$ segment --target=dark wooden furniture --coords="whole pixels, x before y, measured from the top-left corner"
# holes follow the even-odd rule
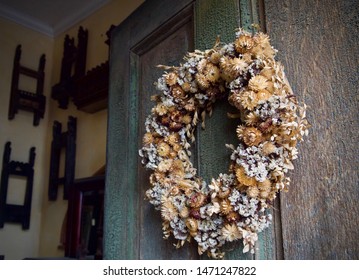
[[[3,157],[3,163],[2,167],[0,191],[0,228],[4,228],[4,223],[8,222],[11,223],[18,223],[22,224],[22,229],[25,230],[29,229],[30,225],[30,220],[32,196],[33,183],[35,155],[35,147],[31,147],[29,155],[29,162],[27,163],[16,161],[10,161],[11,149],[11,142],[6,142]],[[12,176],[23,177],[26,181],[26,185],[24,201],[24,205],[15,205],[7,203],[7,195],[9,187],[9,178]]]
[[[64,41],[64,48],[62,62],[61,67],[60,82],[52,87],[52,92],[51,97],[56,100],[57,100],[59,104],[59,108],[67,109],[70,98],[74,96],[76,92],[76,83],[79,78],[85,75],[86,67],[87,46],[88,38],[88,31],[81,26],[79,27],[78,34],[78,43],[76,47],[74,38],[70,38],[69,35],[66,35]]]
[[[76,141],[77,119],[69,115],[67,126],[67,131],[62,132],[62,125],[59,121],[54,121],[53,128],[53,138],[51,146],[50,171],[49,177],[48,198],[50,200],[57,200],[58,189],[59,185],[63,185],[64,189],[63,198],[68,200],[70,186],[73,184],[75,176],[76,147]],[[63,177],[59,177],[61,155],[61,151],[65,148],[65,160],[64,175]]]
[[[104,201],[105,175],[99,175],[91,177],[75,180],[71,187],[67,215],[67,224],[65,248],[65,257],[81,259],[89,258],[89,256],[96,259],[102,259],[102,247],[103,225]]]
[[[22,110],[29,111],[34,113],[33,124],[35,126],[39,125],[40,118],[44,117],[45,108],[46,102],[46,98],[43,94],[45,73],[44,74],[45,63],[46,61],[44,53],[40,58],[39,63],[37,71],[26,67],[20,64],[21,52],[21,45],[18,45],[15,52],[12,77],[8,118],[10,120],[14,119],[16,113],[17,114],[19,109]],[[21,75],[36,79],[36,92],[31,92],[23,90],[19,88],[19,81]]]
[[[76,105],[77,109],[89,113],[94,113],[100,110],[107,108],[109,76],[109,62],[107,61],[91,69],[86,72],[86,61],[87,47],[88,31],[80,27],[78,34],[78,45],[75,47],[74,39],[66,35],[64,43],[64,50],[62,62],[60,82],[52,87],[52,98],[58,101],[60,108],[67,109],[69,101],[70,99]],[[107,37],[106,44],[110,44],[110,35],[115,26],[111,26],[109,30],[106,33]]]

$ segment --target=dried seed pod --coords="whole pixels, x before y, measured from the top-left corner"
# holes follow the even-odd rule
[[[196,219],[192,218],[188,218],[185,223],[190,233],[193,237],[197,235],[198,225],[198,221]]]
[[[172,122],[171,122],[169,126],[170,130],[176,132],[178,132],[183,127],[182,123]]]

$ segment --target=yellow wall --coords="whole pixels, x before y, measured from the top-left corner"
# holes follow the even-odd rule
[[[0,59],[1,63],[0,70],[0,161],[0,170],[2,170],[2,161],[4,146],[7,141],[12,141],[12,147],[11,160],[24,162],[28,162],[29,155],[29,151],[32,146],[36,147],[36,159],[35,159],[33,188],[31,217],[29,230],[23,231],[20,224],[13,224],[5,223],[4,228],[0,229],[0,255],[5,255],[5,259],[20,259],[26,257],[36,256],[38,253],[40,230],[41,226],[42,206],[43,196],[45,193],[47,182],[47,162],[46,155],[47,153],[45,144],[46,140],[48,128],[48,108],[51,83],[51,74],[53,51],[53,39],[8,21],[0,19]],[[8,119],[8,111],[14,55],[17,44],[22,44],[22,53],[20,63],[23,65],[33,69],[37,69],[40,57],[44,52],[46,56],[44,93],[47,97],[47,102],[45,118],[40,120],[39,126],[35,127],[32,124],[34,115],[29,112],[19,110],[14,119],[10,121]],[[8,203],[23,204],[25,180],[17,180],[11,177],[9,183]],[[23,75],[20,81],[23,89],[34,89],[34,80],[25,79]]]
[[[50,156],[50,149],[52,137],[52,125],[54,120],[61,121],[63,130],[67,130],[67,120],[70,115],[77,118],[77,144],[75,178],[89,177],[105,164],[107,117],[107,110],[103,110],[94,114],[90,114],[78,111],[71,102],[67,110],[59,109],[56,101],[51,99],[51,87],[59,82],[64,38],[67,33],[77,41],[77,33],[80,25],[89,31],[87,59],[87,69],[91,69],[108,59],[108,46],[103,42],[107,39],[106,32],[111,24],[117,25],[122,21],[144,1],[142,0],[113,0],[93,14],[54,39],[45,36],[5,20],[0,19],[0,59],[1,63],[0,72],[0,152],[1,156],[6,141],[12,141],[12,158],[21,161],[27,161],[30,147],[36,146],[35,174],[31,223],[29,231],[22,231],[21,225],[6,224],[0,231],[0,255],[5,255],[5,259],[20,259],[26,257],[62,257],[64,253],[63,249],[59,249],[61,228],[67,207],[67,201],[62,200],[63,190],[60,186],[57,201],[48,201],[47,196]],[[42,53],[46,53],[46,76],[44,93],[47,97],[47,102],[45,119],[41,119],[39,127],[32,126],[32,114],[20,110],[13,121],[8,121],[7,116],[13,59],[15,48],[20,42],[23,46],[23,51],[21,63],[35,69],[37,68],[39,58]],[[19,200],[19,194],[15,193],[12,197]]]
[[[86,113],[76,110],[76,107],[71,102],[67,110],[59,109],[56,101],[50,100],[50,107],[49,120],[51,125],[55,119],[59,121],[66,126],[68,115],[77,117],[77,142],[76,161],[75,178],[81,178],[91,176],[106,163],[106,156],[107,110],[103,110],[93,114]],[[114,0],[100,9],[95,13],[62,34],[55,38],[54,47],[54,66],[52,74],[52,85],[58,83],[60,77],[61,63],[64,39],[67,33],[70,37],[74,37],[77,43],[77,34],[80,25],[89,31],[88,40],[87,58],[86,65],[88,70],[107,60],[108,58],[108,45],[104,43],[107,39],[106,32],[112,24],[117,25],[122,21],[144,1],[142,0]],[[41,240],[39,256],[63,256],[65,251],[58,249],[60,238],[60,231],[67,207],[67,202],[62,200],[62,189],[60,189],[59,198],[55,202],[44,199],[43,218],[41,236]],[[47,149],[49,151],[52,137],[49,132],[47,142]]]

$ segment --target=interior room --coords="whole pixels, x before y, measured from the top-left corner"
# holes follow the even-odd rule
[[[0,259],[9,260],[37,259],[142,259],[198,260],[211,258],[235,260],[330,259],[359,259],[358,125],[359,0],[95,0],[50,1],[0,0],[0,171]]]
[[[2,0],[0,4],[0,54],[1,58],[0,77],[1,110],[0,119],[0,135],[1,157],[6,143],[11,142],[10,161],[28,162],[30,147],[35,147],[33,186],[31,204],[30,224],[28,229],[23,229],[21,223],[6,223],[0,230],[0,254],[4,259],[45,258],[87,258],[90,253],[66,252],[66,229],[69,198],[64,199],[64,182],[50,184],[50,181],[65,177],[66,149],[63,145],[58,151],[57,161],[51,154],[52,149],[54,121],[61,125],[59,135],[68,132],[68,123],[70,116],[76,121],[73,159],[66,157],[73,164],[72,181],[105,174],[107,117],[107,97],[99,97],[102,101],[94,99],[79,107],[69,98],[66,110],[60,107],[60,101],[52,98],[53,86],[60,84],[64,46],[66,35],[70,38],[74,47],[79,47],[79,33],[80,27],[87,32],[87,44],[84,56],[84,67],[82,76],[91,75],[90,70],[99,68],[109,60],[109,49],[107,33],[112,25],[118,25],[143,2],[142,0],[100,1],[10,1]],[[33,124],[34,113],[19,109],[12,119],[8,119],[9,105],[12,87],[14,57],[17,45],[21,45],[20,65],[37,71],[41,55],[45,55],[43,94],[46,98],[44,114],[35,127]],[[12,205],[23,205],[25,193],[26,178],[13,175],[9,176],[6,203]],[[19,75],[18,89],[31,92],[36,92],[36,79],[23,75]],[[53,171],[58,175],[50,179],[50,164],[57,166]],[[53,185],[56,194],[49,198],[49,185]],[[70,65],[71,77],[75,72],[75,65]],[[93,106],[97,102],[103,104]],[[95,80],[100,76],[95,74]],[[0,165],[2,171],[3,160]],[[92,258],[96,254],[91,252]]]

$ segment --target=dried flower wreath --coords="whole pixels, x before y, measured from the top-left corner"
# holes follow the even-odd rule
[[[199,255],[205,252],[212,258],[222,258],[225,254],[219,250],[225,243],[242,239],[244,246],[243,252],[254,251],[259,232],[268,227],[272,218],[268,210],[279,191],[286,190],[291,180],[285,174],[293,168],[292,161],[297,158],[296,143],[307,134],[309,126],[305,114],[306,105],[300,107],[286,79],[282,66],[273,59],[277,51],[270,44],[268,36],[260,32],[253,35],[241,29],[237,29],[235,42],[223,45],[218,39],[213,49],[202,51],[197,50],[184,56],[184,63],[177,67],[159,66],[166,70],[155,85],[163,94],[151,97],[156,103],[145,122],[146,132],[143,138],[143,146],[139,151],[143,164],[154,172],[150,176],[151,187],[146,192],[147,199],[162,213],[164,239],[171,235],[178,240],[177,248],[193,238],[198,244]],[[195,129],[201,115],[202,121],[207,113],[212,114],[212,107],[216,100],[226,98],[238,110],[238,114],[227,114],[238,119],[239,124],[236,131],[239,141],[238,146],[226,145],[232,151],[228,174],[221,174],[208,184],[198,176],[190,160],[190,143],[194,141]]]

